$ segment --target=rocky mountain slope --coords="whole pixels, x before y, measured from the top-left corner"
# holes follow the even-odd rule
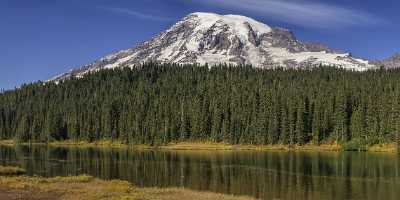
[[[379,67],[383,66],[384,68],[391,69],[396,68],[400,68],[400,53],[398,53],[386,59],[380,61],[376,61],[372,62],[374,64]]]
[[[354,58],[348,53],[333,50],[323,45],[316,43],[307,43],[297,40],[293,33],[286,29],[280,28],[273,28],[255,20],[244,16],[234,15],[221,15],[210,13],[194,13],[187,16],[178,22],[166,31],[148,41],[141,44],[131,49],[123,50],[100,59],[92,63],[58,76],[52,80],[61,80],[73,76],[79,77],[91,71],[127,66],[132,67],[145,62],[176,63],[193,63],[213,65],[223,63],[238,65],[251,65],[255,67],[266,68],[280,67],[293,68],[299,68],[307,66],[324,65],[333,65],[347,69],[361,71],[376,67],[365,60]]]

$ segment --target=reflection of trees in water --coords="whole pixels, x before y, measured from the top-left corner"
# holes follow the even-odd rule
[[[49,176],[62,175],[75,175],[85,173],[107,179],[122,179],[131,181],[140,186],[179,187],[185,187],[198,190],[207,190],[226,193],[251,195],[267,199],[271,198],[290,199],[393,199],[400,195],[399,170],[399,156],[392,154],[382,154],[345,152],[341,153],[327,152],[238,152],[227,151],[225,152],[199,151],[140,151],[84,148],[48,148],[34,146],[36,147],[0,148],[1,164],[17,162],[27,169],[29,173]]]

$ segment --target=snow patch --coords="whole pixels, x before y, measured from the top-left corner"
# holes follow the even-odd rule
[[[355,59],[351,57],[347,53],[343,54],[337,54],[322,52],[306,52],[292,53],[285,49],[273,47],[269,47],[267,50],[270,54],[274,61],[284,65],[284,61],[290,60],[294,60],[298,63],[310,61],[313,64],[332,65],[341,67],[347,69],[359,71],[364,71],[374,67],[366,61],[359,59]],[[353,62],[349,62],[352,60]]]
[[[127,56],[117,60],[117,61],[111,64],[106,65],[102,68],[107,69],[113,69],[120,66],[122,64],[126,62],[135,57],[136,57],[137,53],[134,53],[134,54]]]
[[[208,53],[201,54],[203,55],[198,56],[197,63],[202,65],[207,64],[212,65],[225,64],[223,63],[230,64],[236,64],[229,61],[229,59],[233,57],[221,54],[215,54],[207,52]]]
[[[201,31],[203,33],[210,29],[215,24],[219,23],[223,25],[228,25],[231,31],[240,38],[242,42],[248,41],[248,37],[249,29],[247,23],[250,25],[253,30],[258,35],[271,32],[272,30],[270,27],[262,23],[248,17],[237,15],[220,15],[212,13],[206,13],[199,12],[193,13],[188,16],[196,16],[198,21],[198,25],[194,31],[197,32]]]

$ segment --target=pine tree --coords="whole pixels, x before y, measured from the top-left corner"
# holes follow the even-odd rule
[[[191,134],[190,131],[190,122],[188,118],[188,114],[185,108],[185,102],[183,101],[181,101],[180,112],[181,121],[180,122],[180,139],[183,140],[189,139]]]
[[[0,140],[2,140],[7,139],[6,128],[5,129],[6,125],[5,124],[3,111],[4,110],[0,109]],[[3,93],[2,91],[1,93]],[[0,102],[1,104],[1,100]]]
[[[300,145],[302,145],[306,144],[307,140],[307,137],[305,129],[304,110],[304,104],[303,106],[302,103],[298,106],[297,112],[296,123],[295,133],[297,137],[297,140]]]
[[[345,96],[342,94],[344,93],[340,93],[336,100],[337,106],[336,104],[335,117],[334,134],[336,142],[346,142],[347,140],[347,128],[346,115],[347,117],[346,108],[346,103]]]
[[[26,114],[23,114],[18,121],[18,125],[16,131],[16,140],[19,142],[25,142],[30,141],[30,125],[28,117]]]
[[[312,126],[312,130],[313,142],[318,145],[321,143],[321,140],[323,137],[321,133],[322,126],[321,121],[321,109],[319,105],[315,105],[314,111],[313,113]]]

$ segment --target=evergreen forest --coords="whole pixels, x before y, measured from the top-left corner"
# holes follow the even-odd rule
[[[224,65],[210,67],[208,66],[146,63],[139,67],[102,70],[81,77],[62,81],[38,82],[24,85],[12,91],[0,91],[0,139],[13,139],[20,142],[46,142],[70,140],[92,142],[100,140],[109,140],[118,141],[128,144],[140,144],[157,145],[186,141],[227,143],[232,144],[272,144],[303,145],[308,143],[317,144],[339,144],[368,145],[400,142],[400,70],[378,70],[359,72],[323,66],[306,69],[262,69],[245,66],[236,67]]]

